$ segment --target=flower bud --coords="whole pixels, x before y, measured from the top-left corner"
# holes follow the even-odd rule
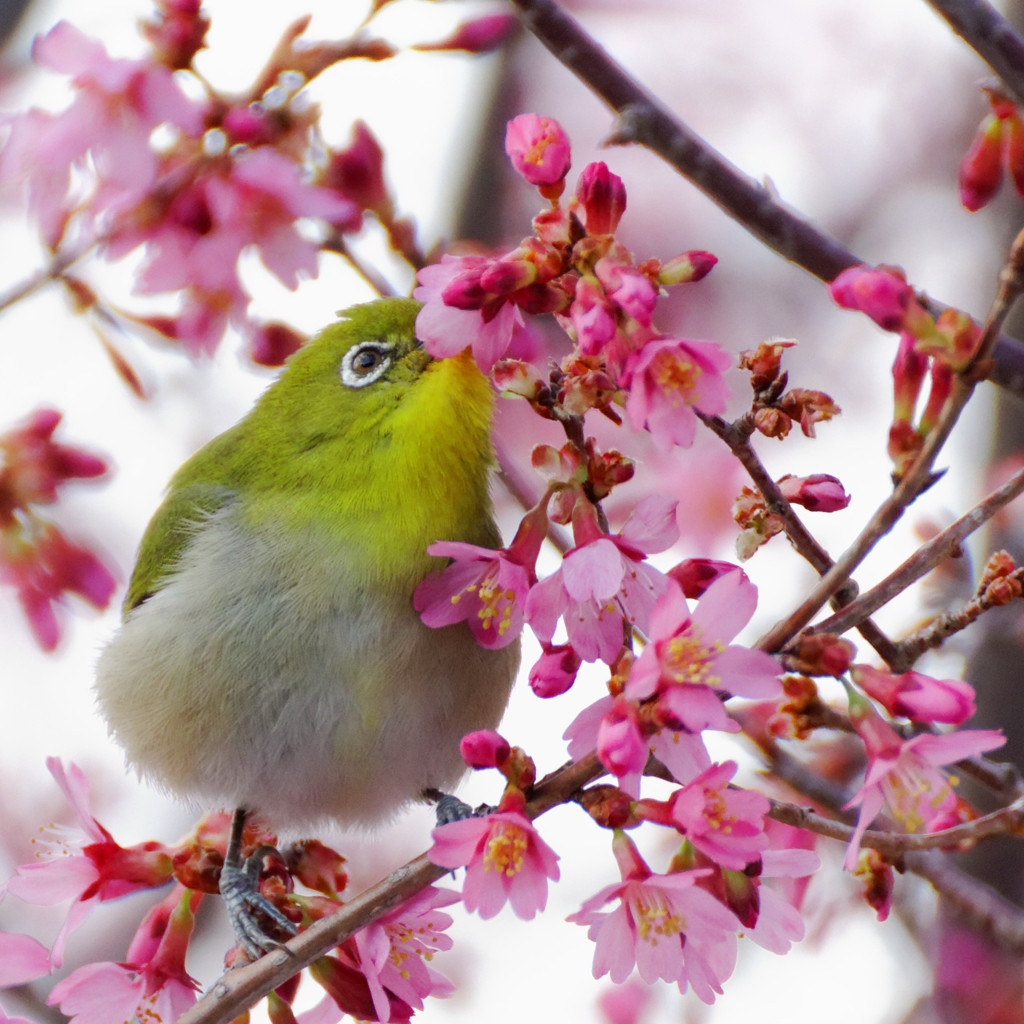
[[[583,210],[583,221],[589,235],[611,234],[615,231],[626,207],[626,192],[621,178],[611,172],[603,162],[593,162],[583,169],[576,187],[576,198]]]
[[[984,120],[970,148],[960,164],[959,177],[961,203],[968,211],[975,212],[985,206],[998,192],[1002,178],[1003,120],[991,113]]]
[[[668,571],[667,575],[680,585],[686,598],[693,600],[699,599],[714,581],[731,572],[743,572],[740,567],[731,562],[704,558],[690,558],[684,560]]]
[[[914,338],[906,332],[902,332],[896,358],[893,365],[895,419],[907,422],[912,421],[923,381],[928,365],[928,358],[916,351]]]
[[[709,252],[698,250],[691,250],[678,255],[661,265],[658,275],[658,280],[661,285],[668,286],[699,281],[708,274],[718,261],[718,258]]]
[[[1019,195],[1024,196],[1024,123],[1015,111],[1011,116],[1004,120],[1004,137],[1003,152],[1004,162],[1013,180],[1015,189]]]
[[[325,174],[323,184],[335,190],[354,203],[362,210],[370,210],[387,215],[391,213],[392,206],[383,174],[383,151],[369,127],[360,119],[353,124],[351,142],[347,148],[333,154]]]
[[[422,52],[439,51],[459,51],[477,54],[488,53],[498,48],[509,36],[516,27],[518,20],[514,14],[496,14],[481,17],[461,24],[452,35],[440,42],[413,45],[411,49]]]
[[[805,477],[797,477],[787,474],[778,481],[781,491],[789,502],[803,506],[810,511],[832,512],[847,508],[850,498],[837,478],[828,474],[815,474]]]
[[[899,715],[915,721],[960,724],[973,716],[976,710],[974,689],[967,683],[957,680],[939,680],[923,674],[911,671],[898,676],[863,665],[854,665],[851,669],[852,677],[862,689],[886,708],[891,715]]]
[[[297,351],[307,341],[307,336],[280,322],[265,322],[257,326],[250,336],[250,355],[253,361],[259,365],[271,367],[282,366],[290,355]]]
[[[834,301],[843,308],[859,310],[865,313],[886,331],[897,331],[901,329],[909,306],[914,300],[913,290],[906,281],[889,270],[877,269],[861,264],[849,268],[840,273],[829,286],[830,293]]]
[[[307,839],[290,844],[282,853],[289,871],[306,887],[335,899],[346,888],[348,881],[347,873],[344,868],[345,858],[317,839]]]
[[[571,152],[569,139],[556,120],[527,112],[508,122],[505,139],[505,150],[516,171],[531,184],[538,186],[552,185],[563,180],[571,165]]]
[[[811,676],[831,676],[838,678],[848,670],[857,650],[853,643],[832,634],[820,633],[801,637],[796,641],[794,650],[787,654],[785,664],[789,671],[804,673]]]
[[[511,745],[501,736],[492,730],[479,730],[465,735],[460,742],[460,753],[467,765],[474,769],[499,767],[510,757]]]
[[[741,351],[739,355],[738,369],[751,371],[751,386],[755,393],[763,391],[781,376],[781,360],[785,350],[794,346],[796,342],[786,339],[774,338],[760,344],[757,349]]]
[[[570,644],[555,646],[544,644],[542,655],[530,669],[529,684],[534,693],[540,698],[551,698],[566,692],[574,682],[582,660]]]
[[[814,438],[816,434],[814,427],[815,423],[829,420],[842,411],[829,395],[823,392],[810,389],[795,388],[786,392],[779,401],[780,408],[791,418],[800,422],[802,432],[806,437]]]
[[[578,802],[599,826],[612,829],[636,827],[640,822],[633,813],[634,801],[630,796],[614,786],[604,784],[587,787]]]
[[[598,756],[604,766],[618,777],[641,772],[646,764],[648,756],[648,746],[641,729],[638,711],[635,705],[620,697],[603,717],[598,730],[597,743]]]
[[[605,257],[599,260],[595,266],[595,272],[610,299],[629,316],[645,327],[649,327],[657,300],[658,292],[647,278],[632,267],[623,266]]]
[[[785,413],[778,409],[761,407],[754,414],[754,427],[765,436],[782,440],[787,436],[792,426],[792,419]]]

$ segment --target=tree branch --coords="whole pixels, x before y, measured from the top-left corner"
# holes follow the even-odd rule
[[[725,212],[775,252],[827,283],[843,270],[863,262],[858,256],[775,200],[767,190],[726,159],[643,88],[575,20],[551,0],[511,0],[521,11],[527,27],[554,56],[620,116],[619,128],[608,141],[620,144],[636,142],[652,150],[699,188]],[[993,349],[989,380],[1024,398],[1024,343],[1000,335]]]
[[[320,920],[288,942],[284,951],[274,951],[249,964],[229,971],[189,1010],[179,1018],[177,1024],[228,1024],[275,988],[358,931],[445,875],[448,871],[429,862],[425,852],[351,900],[333,914]],[[530,792],[526,812],[531,819],[568,800],[582,787],[606,772],[593,754],[577,763],[571,762],[541,780]]]

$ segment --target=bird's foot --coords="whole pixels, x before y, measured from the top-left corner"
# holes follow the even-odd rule
[[[239,808],[234,814],[230,839],[220,877],[219,887],[237,943],[251,960],[256,960],[266,952],[277,949],[289,952],[282,942],[267,934],[257,919],[257,914],[269,919],[278,930],[288,935],[297,935],[297,927],[273,903],[259,892],[259,880],[264,858],[268,853],[278,853],[274,847],[267,845],[260,846],[243,862],[241,852],[246,810]]]
[[[438,827],[443,825],[473,817],[481,817],[491,813],[496,809],[488,805],[482,804],[475,808],[451,794],[447,794],[435,789],[427,789],[422,793],[425,798],[435,803],[435,810]]]

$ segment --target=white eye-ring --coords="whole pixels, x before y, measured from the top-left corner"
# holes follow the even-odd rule
[[[347,386],[354,388],[363,388],[375,382],[384,374],[391,364],[394,345],[379,341],[366,341],[355,344],[347,351],[342,360],[340,371],[342,382]]]

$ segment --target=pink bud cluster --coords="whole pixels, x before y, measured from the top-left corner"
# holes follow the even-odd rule
[[[662,336],[652,324],[658,297],[664,288],[702,279],[718,261],[711,254],[694,249],[663,263],[651,258],[639,264],[614,235],[627,205],[623,181],[601,161],[585,166],[567,204],[561,204],[571,160],[569,140],[556,121],[533,114],[523,114],[508,123],[505,148],[514,168],[552,204],[533,220],[534,234],[500,257],[445,256],[440,263],[420,271],[414,296],[425,303],[417,320],[417,332],[434,356],[452,356],[470,343],[480,367],[494,372],[511,391],[534,399],[542,383],[535,370],[511,360],[495,367],[524,323],[523,315],[553,314],[575,343],[575,353],[563,364],[558,401],[577,416],[594,407],[619,420],[609,403],[626,392],[625,408],[635,428],[647,428],[660,448],[692,445],[696,421],[695,409],[710,415],[723,411],[728,392],[721,375],[731,360],[715,343]]]
[[[56,648],[61,630],[58,609],[67,593],[76,595],[98,610],[107,607],[117,584],[111,572],[94,552],[69,540],[57,526],[41,518],[35,507],[56,502],[58,489],[70,480],[95,478],[107,473],[105,461],[85,451],[54,442],[53,437],[62,415],[54,410],[42,409],[32,414],[22,426],[0,434],[0,582],[14,587],[37,642],[47,651]]]

